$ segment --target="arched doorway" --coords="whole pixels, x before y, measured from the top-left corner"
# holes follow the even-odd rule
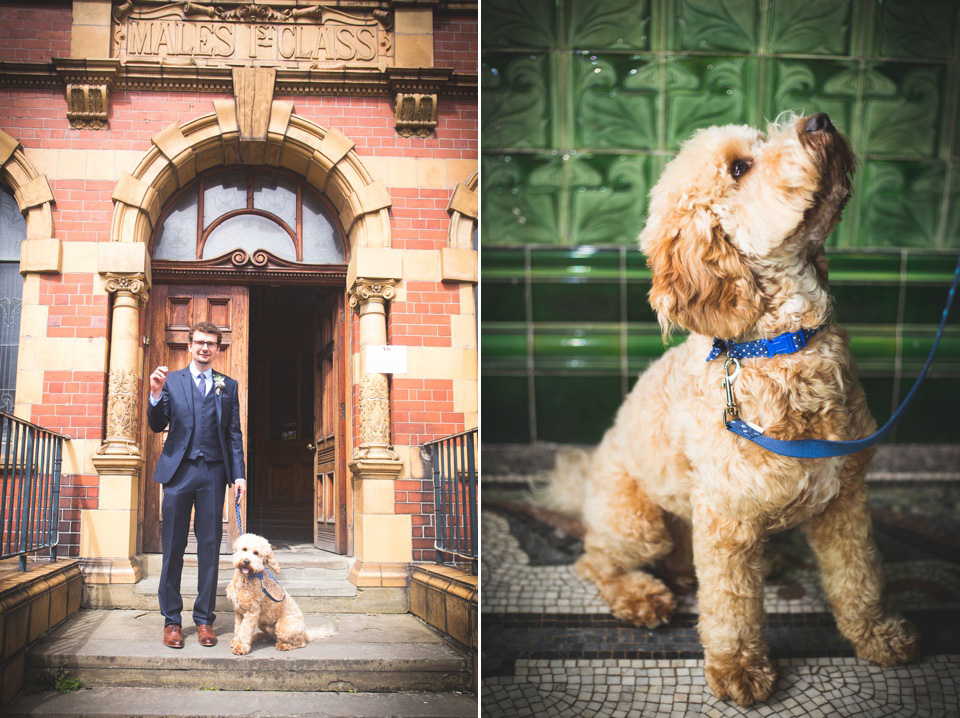
[[[149,243],[154,282],[145,317],[145,375],[158,365],[181,368],[190,361],[186,349],[189,326],[198,321],[211,321],[223,331],[223,346],[216,368],[241,382],[241,411],[250,488],[243,529],[269,536],[275,542],[314,546],[339,553],[348,552],[346,519],[349,496],[344,446],[345,390],[343,308],[349,250],[336,211],[301,176],[263,166],[234,165],[206,171],[168,200]],[[142,551],[159,551],[161,487],[144,480]],[[143,438],[146,467],[154,465],[164,437],[145,430]],[[222,550],[227,553],[237,525],[232,505],[228,502],[223,519],[228,528]]]

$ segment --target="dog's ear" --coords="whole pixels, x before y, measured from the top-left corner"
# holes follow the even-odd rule
[[[650,303],[657,313],[664,337],[668,338],[674,325],[709,336],[727,339],[742,336],[756,323],[763,311],[763,300],[752,273],[740,253],[729,241],[712,212],[705,208],[697,208],[689,212],[653,213],[640,236],[640,246],[653,273],[652,287],[649,293]]]
[[[281,568],[279,564],[271,552],[264,556],[264,562],[267,567],[278,573],[281,572]]]

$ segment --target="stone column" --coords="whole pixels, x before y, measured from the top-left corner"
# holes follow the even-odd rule
[[[359,312],[359,413],[358,440],[350,465],[354,478],[355,526],[355,553],[357,558],[350,577],[357,586],[405,586],[407,582],[407,565],[412,559],[411,517],[395,513],[394,482],[401,471],[402,464],[391,443],[390,402],[388,380],[384,373],[367,373],[365,347],[387,345],[386,318],[386,302],[395,296],[394,280],[357,278],[350,288],[350,305]]]
[[[114,297],[112,310],[105,440],[92,459],[100,477],[98,510],[81,511],[81,552],[85,582],[89,584],[134,583],[140,580],[140,567],[136,557],[139,498],[139,480],[144,461],[136,436],[140,385],[140,306],[148,299],[148,283],[144,273],[108,273],[103,273],[105,290]]]

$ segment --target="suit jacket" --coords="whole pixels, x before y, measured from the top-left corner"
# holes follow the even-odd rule
[[[194,428],[193,393],[195,389],[190,371],[187,367],[168,374],[161,398],[156,405],[148,405],[147,417],[150,428],[155,432],[162,432],[169,424],[170,430],[153,475],[153,480],[164,485],[171,479],[185,456]],[[218,435],[226,469],[228,485],[232,485],[235,479],[245,479],[242,436],[239,414],[238,382],[232,378],[219,374],[224,377],[224,386],[218,395],[215,386],[209,390],[215,392]]]

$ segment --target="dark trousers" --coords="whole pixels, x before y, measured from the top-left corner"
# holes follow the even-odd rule
[[[226,485],[226,470],[223,461],[207,463],[202,459],[192,460],[184,459],[169,482],[164,485],[162,508],[162,542],[163,560],[158,594],[160,609],[165,618],[165,625],[181,624],[182,597],[180,593],[181,577],[188,537],[192,509],[194,509],[194,531],[197,541],[198,571],[198,595],[194,605],[193,617],[195,624],[213,624],[217,589],[220,545],[222,538],[222,516]]]

